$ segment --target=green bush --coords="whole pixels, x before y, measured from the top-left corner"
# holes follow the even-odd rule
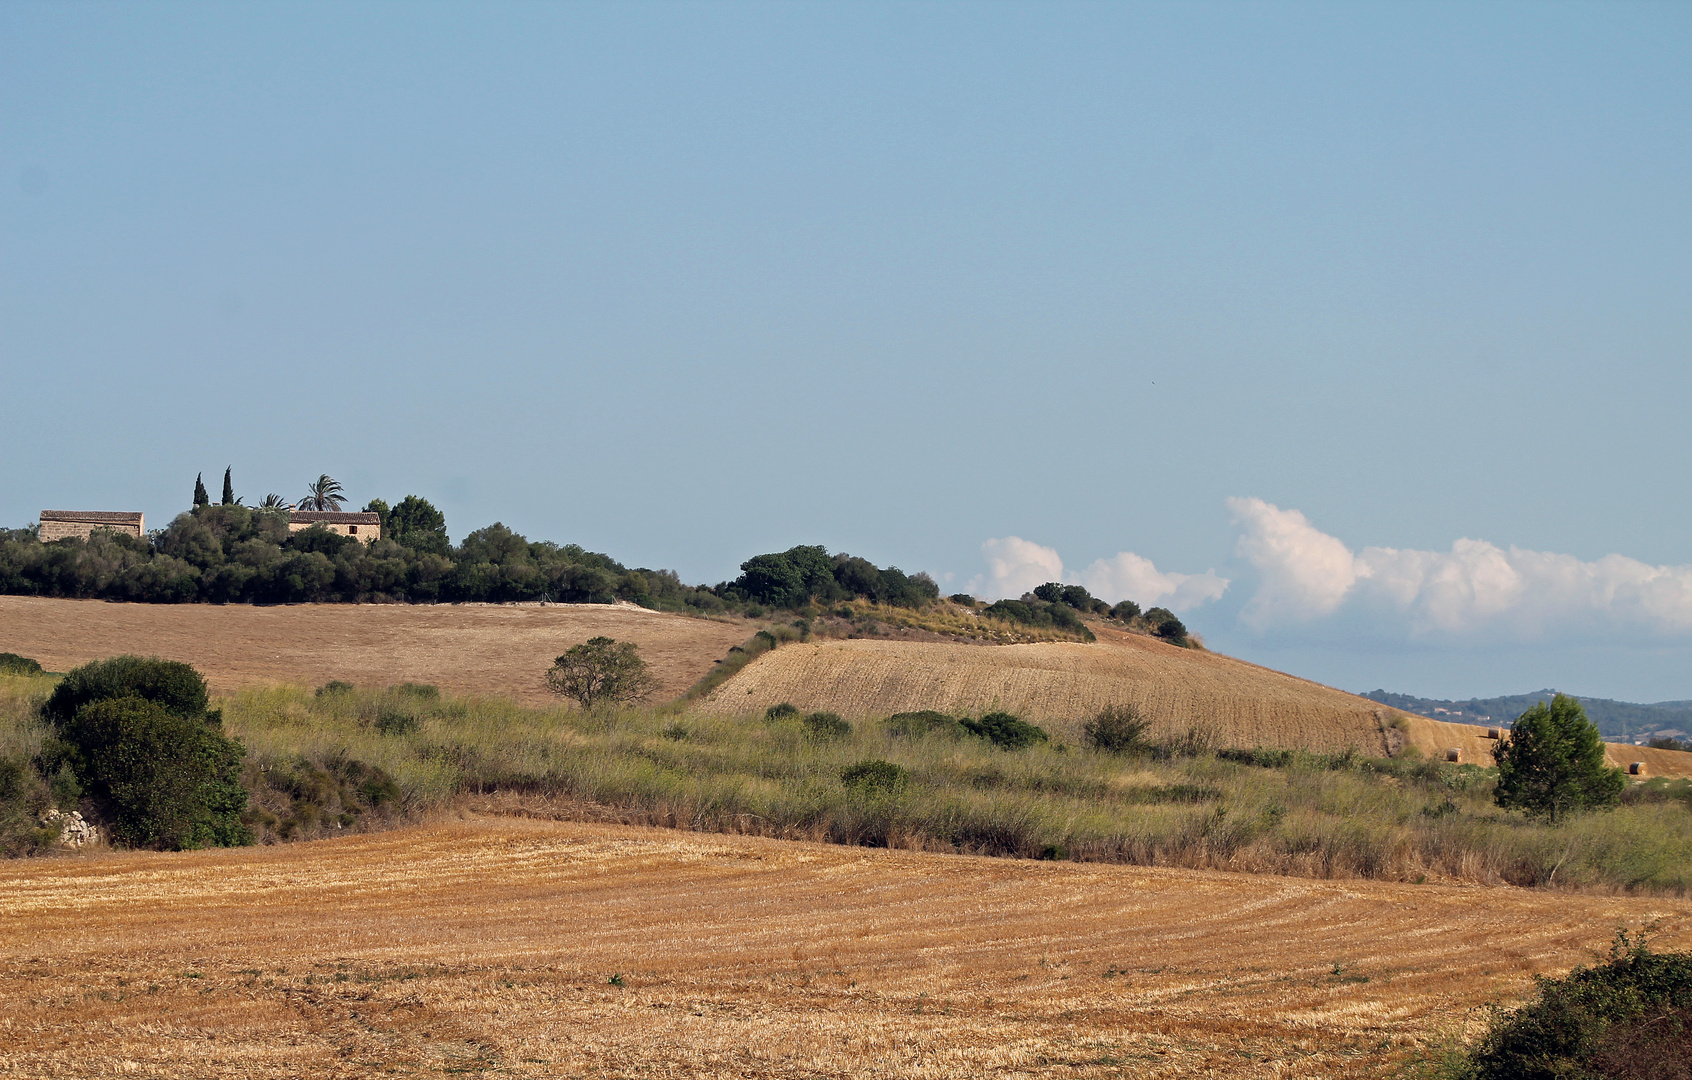
[[[317,688],[314,696],[321,697],[348,694],[355,690],[354,684],[340,680],[332,680]]]
[[[934,734],[957,738],[966,734],[963,724],[955,717],[932,710],[898,713],[886,721],[887,732],[892,736],[906,738],[921,738]]]
[[[978,606],[979,602],[973,595],[965,593],[959,593],[957,594],[952,594],[949,598],[952,602],[972,609]]]
[[[1155,606],[1144,613],[1143,619],[1153,634],[1173,644],[1184,646],[1188,644],[1188,630],[1178,617],[1167,609]]]
[[[1003,750],[1021,750],[1040,742],[1048,742],[1049,735],[1039,727],[1025,722],[1015,715],[1002,712],[985,714],[979,721],[965,718],[960,723],[970,734],[986,739]]]
[[[774,722],[800,715],[800,710],[792,704],[787,702],[784,702],[771,706],[765,711],[765,721]]]
[[[803,720],[803,724],[808,734],[815,738],[823,740],[835,740],[848,738],[851,734],[852,729],[850,724],[837,714],[830,712],[817,712],[806,715]]]
[[[95,798],[109,804],[113,838],[128,845],[182,849],[249,844],[253,836],[239,818],[247,803],[247,792],[239,783],[243,748],[200,718],[179,716],[155,702],[134,696],[95,701],[83,707],[64,729],[64,738],[75,750],[81,777]]]
[[[411,682],[407,681],[397,685],[392,689],[400,695],[421,700],[432,701],[438,700],[440,696],[439,688],[432,684]]]
[[[66,725],[87,705],[100,700],[136,697],[153,703],[172,715],[183,718],[199,718],[206,715],[208,696],[205,681],[191,666],[180,662],[126,655],[89,663],[73,669],[58,684],[42,709],[44,718],[58,726]]]
[[[7,675],[36,676],[43,674],[43,668],[38,661],[13,653],[7,652],[0,652],[0,674]]]
[[[1145,738],[1149,725],[1134,705],[1109,705],[1083,725],[1083,743],[1091,748],[1112,754],[1131,754],[1147,752],[1150,746]]]
[[[891,792],[903,789],[909,782],[909,772],[895,763],[877,759],[869,759],[844,767],[840,773],[842,783],[850,787]]]
[[[1476,1080],[1531,1080],[1559,1078],[1612,1078],[1616,1080],[1686,1077],[1688,1047],[1692,1045],[1692,953],[1652,953],[1642,936],[1631,942],[1619,932],[1608,962],[1593,968],[1577,968],[1562,979],[1537,978],[1540,1000],[1499,1016],[1470,1056],[1463,1074]]]
[[[1124,600],[1112,607],[1109,614],[1110,618],[1123,622],[1129,622],[1141,615],[1141,609],[1138,604],[1130,600]]]

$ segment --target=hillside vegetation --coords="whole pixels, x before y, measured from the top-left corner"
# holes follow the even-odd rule
[[[525,708],[502,698],[455,698],[420,686],[363,689],[328,685],[318,691],[285,688],[251,689],[220,699],[223,730],[246,747],[244,783],[253,796],[244,822],[260,840],[302,839],[378,827],[473,799],[487,808],[876,847],[1395,880],[1437,879],[1682,891],[1692,883],[1692,783],[1635,785],[1620,809],[1546,826],[1494,808],[1488,771],[1409,756],[1392,759],[1217,747],[1196,731],[1154,741],[1139,754],[1123,756],[1086,749],[1071,726],[1052,722],[1036,740],[996,744],[1007,722],[988,716],[921,723],[832,720],[822,724],[796,709],[773,719],[703,715],[663,708],[595,716],[565,710]],[[29,709],[52,680],[0,677],[8,703],[0,743],[15,762],[39,755],[44,731]]]

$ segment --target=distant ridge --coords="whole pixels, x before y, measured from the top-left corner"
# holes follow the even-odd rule
[[[1569,694],[1579,700],[1606,740],[1621,742],[1641,742],[1660,731],[1678,731],[1680,739],[1692,732],[1692,701],[1685,700],[1643,704]],[[1539,701],[1549,702],[1559,691],[1544,689],[1533,693],[1482,699],[1447,700],[1425,698],[1379,690],[1365,692],[1362,696],[1392,708],[1457,723],[1506,725]]]

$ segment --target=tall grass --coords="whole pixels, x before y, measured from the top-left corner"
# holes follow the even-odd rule
[[[1692,810],[1678,789],[1551,827],[1493,807],[1491,775],[1472,766],[1314,754],[1207,752],[1200,738],[1177,743],[1165,759],[1113,757],[1069,744],[1075,733],[1054,724],[1054,742],[1008,753],[975,738],[895,738],[882,724],[863,723],[845,740],[818,741],[799,722],[710,716],[663,708],[602,715],[523,707],[499,698],[435,698],[398,688],[320,694],[290,687],[243,691],[224,701],[226,731],[242,740],[260,769],[354,761],[377,767],[397,780],[403,807],[414,812],[444,807],[456,799],[680,828],[927,850],[1395,880],[1456,879],[1488,883],[1684,892],[1692,885]],[[888,760],[908,772],[909,782],[893,790],[843,783],[841,771],[863,760]]]

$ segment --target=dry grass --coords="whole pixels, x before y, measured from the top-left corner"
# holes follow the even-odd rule
[[[1654,924],[1661,948],[1692,944],[1692,903],[1346,881],[1330,883],[1188,871],[1012,862],[510,819],[469,821],[312,844],[182,855],[131,853],[0,865],[0,1076],[353,1077],[450,1073],[544,1077],[1379,1077],[1430,1040],[1473,1027],[1483,1003],[1527,993],[1531,977],[1590,961],[1619,924]]]
[[[1366,699],[1217,654],[1179,648],[1151,638],[1098,625],[1098,643],[1046,643],[983,648],[964,645],[857,640],[817,642],[785,647],[759,658],[701,705],[704,710],[728,715],[750,713],[787,700],[804,710],[827,708],[855,718],[928,708],[976,713],[997,707],[1064,730],[1113,703],[1133,703],[1166,735],[1196,724],[1209,729],[1217,745],[1260,745],[1337,751],[1350,747],[1377,755],[1385,751],[1383,728],[1393,713]]]
[[[382,686],[410,680],[431,683],[457,693],[497,693],[536,705],[550,700],[542,674],[565,649],[598,634],[635,642],[659,679],[658,698],[678,696],[753,630],[744,621],[717,621],[653,612],[630,605],[292,605],[288,606],[131,604],[0,596],[0,648],[34,658],[51,670],[65,671],[87,661],[125,653],[162,656],[194,664],[217,692],[278,683],[317,685],[333,679]]]
[[[1400,730],[1391,726],[1402,714],[1362,697],[1219,654],[1182,648],[1096,623],[1097,643],[1056,642],[984,648],[943,643],[862,640],[822,641],[786,646],[756,659],[695,707],[719,715],[749,715],[786,700],[804,711],[827,709],[857,719],[923,709],[972,713],[1000,709],[1022,715],[1074,741],[1084,720],[1110,704],[1132,703],[1152,722],[1153,733],[1167,737],[1197,726],[1215,746],[1268,747],[1387,756],[1412,745],[1431,757],[1461,746],[1465,763],[1491,765],[1486,729],[1406,716]],[[1692,776],[1692,755],[1612,744],[1609,753],[1613,765],[1646,760],[1651,776]]]

